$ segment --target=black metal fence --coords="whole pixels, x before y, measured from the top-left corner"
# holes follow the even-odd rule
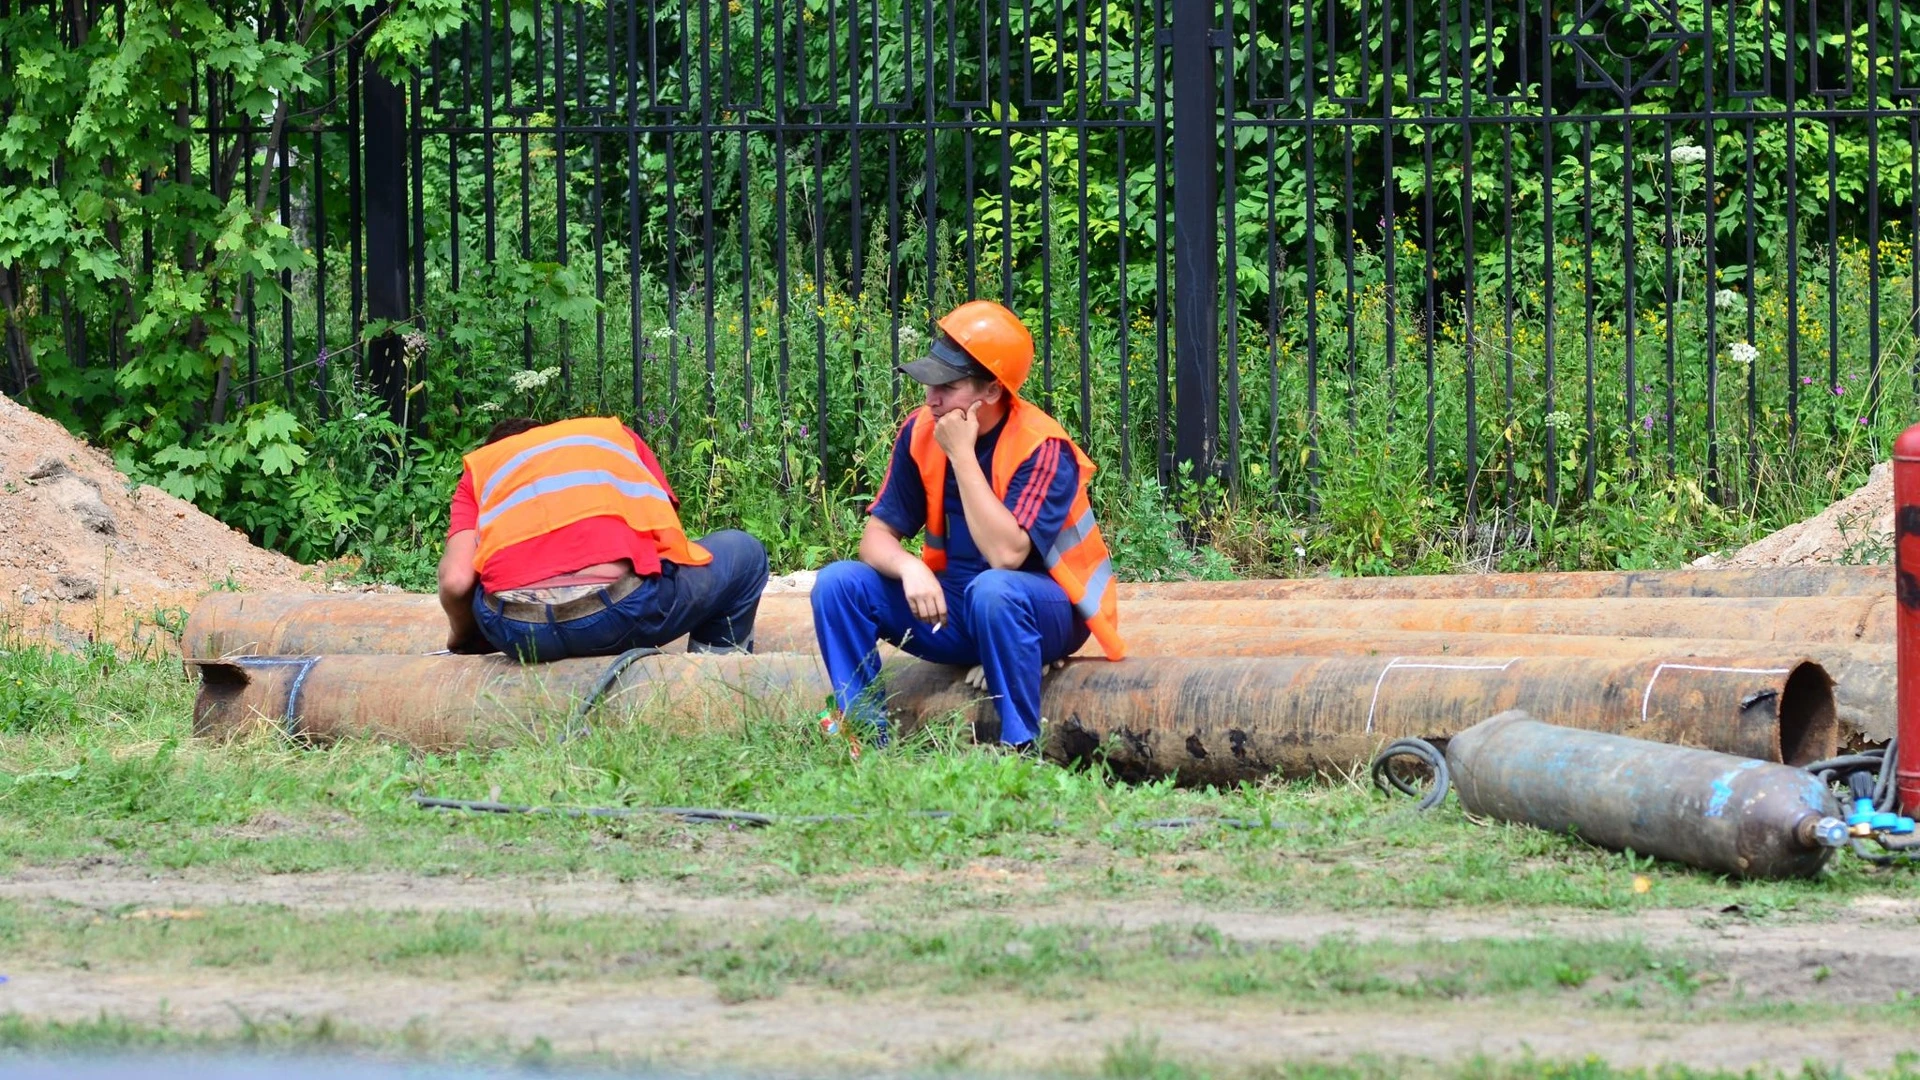
[[[276,395],[326,417],[344,380],[372,387],[400,418],[436,399],[467,412],[531,403],[615,409],[707,451],[775,446],[783,477],[866,475],[912,392],[894,372],[949,305],[974,294],[1007,300],[1034,326],[1040,354],[1032,390],[1110,467],[1168,478],[1183,464],[1276,499],[1308,499],[1339,470],[1371,457],[1466,502],[1566,499],[1633,469],[1693,479],[1724,500],[1765,481],[1783,445],[1871,437],[1914,412],[1920,369],[1920,25],[1898,0],[1541,0],[1189,3],[1170,0],[644,0],[606,5],[475,0],[470,19],[399,86],[365,68],[358,26],[340,26],[317,107],[286,129],[216,120],[203,127],[210,184],[235,145],[248,191],[267,173],[275,205],[319,256],[315,267],[249,299],[244,398]]]

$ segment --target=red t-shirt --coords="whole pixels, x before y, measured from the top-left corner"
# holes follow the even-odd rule
[[[517,588],[602,563],[630,560],[638,575],[652,575],[660,572],[660,560],[657,544],[650,533],[637,532],[622,519],[611,515],[589,518],[502,549],[490,559],[480,574],[480,584],[486,591],[495,593]],[[452,497],[448,535],[477,528],[478,508],[470,469],[465,469]],[[643,463],[658,479],[677,510],[678,502],[652,450],[635,432],[626,429]]]

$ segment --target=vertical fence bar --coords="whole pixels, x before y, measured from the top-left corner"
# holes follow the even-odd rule
[[[1079,323],[1077,336],[1079,369],[1079,401],[1081,444],[1090,454],[1094,452],[1092,437],[1092,386],[1089,365],[1090,338],[1089,277],[1089,190],[1088,143],[1090,136],[1088,101],[1091,91],[1087,74],[1087,25],[1086,0],[1078,0],[1079,17],[1075,29],[1078,62],[1076,66],[1077,88],[1076,135],[1078,192],[1078,251]]]
[[[1677,467],[1676,454],[1675,384],[1677,367],[1676,340],[1676,273],[1675,250],[1681,246],[1682,240],[1678,233],[1674,210],[1675,196],[1673,155],[1675,146],[1672,121],[1663,123],[1662,175],[1666,198],[1662,199],[1664,218],[1664,278],[1662,285],[1664,311],[1665,365],[1664,381],[1666,450],[1665,454],[1666,474],[1671,479]]]
[[[407,194],[405,102],[401,91],[375,68],[364,71],[366,196],[365,219],[367,235],[366,285],[368,313],[375,322],[404,323],[411,317],[408,275]],[[405,424],[407,417],[405,354],[399,334],[389,330],[375,337],[368,352],[368,376],[373,389],[380,395],[394,424]]]
[[[636,420],[644,422],[646,401],[645,376],[647,353],[644,322],[644,290],[641,272],[641,210],[637,185],[639,174],[639,129],[643,120],[638,81],[639,0],[627,0],[626,11],[624,122],[626,134],[626,154],[628,189],[626,196],[629,312],[630,372],[632,410]],[[670,251],[667,264],[671,268]]]
[[[1220,80],[1223,123],[1219,149],[1222,160],[1222,208],[1210,211],[1223,217],[1220,257],[1224,256],[1224,297],[1220,303],[1215,325],[1223,317],[1225,325],[1224,357],[1227,435],[1225,451],[1228,494],[1236,500],[1240,497],[1242,481],[1242,404],[1240,394],[1238,348],[1240,303],[1238,283],[1239,258],[1238,221],[1238,169],[1236,109],[1237,74],[1234,49],[1227,48]],[[1233,4],[1226,3],[1221,16],[1225,29],[1221,31],[1230,41],[1235,25]],[[1208,384],[1217,391],[1218,381]],[[1309,185],[1309,207],[1313,197]]]
[[[1787,332],[1785,336],[1787,359],[1788,429],[1792,444],[1797,446],[1799,429],[1799,257],[1800,225],[1799,221],[1797,125],[1797,72],[1794,18],[1796,4],[1784,4],[1786,54],[1784,66],[1787,179],[1783,187],[1787,203],[1786,212]]]
[[[1582,484],[1582,495],[1589,500],[1593,497],[1597,480],[1597,445],[1596,385],[1597,365],[1595,342],[1596,303],[1594,264],[1594,227],[1593,223],[1594,191],[1592,166],[1593,124],[1589,121],[1581,125],[1582,200],[1584,323],[1586,349],[1584,381],[1584,464]]]
[[[1719,346],[1718,299],[1719,285],[1717,259],[1719,190],[1717,168],[1718,111],[1715,105],[1717,39],[1714,30],[1714,5],[1708,4],[1704,11],[1704,39],[1707,51],[1703,89],[1705,108],[1703,147],[1703,190],[1704,234],[1702,240],[1704,271],[1702,288],[1706,331],[1707,396],[1706,439],[1706,496],[1718,504],[1724,497],[1719,452]]]
[[[1556,340],[1558,245],[1555,228],[1557,211],[1554,119],[1553,14],[1550,5],[1542,5],[1539,43],[1540,65],[1540,127],[1542,174],[1543,328],[1543,381],[1542,426],[1544,442],[1544,493],[1548,508],[1559,508],[1559,426],[1548,421],[1557,410],[1558,377]]]
[[[1200,0],[1181,0],[1172,4],[1172,98],[1174,193],[1173,283],[1174,323],[1175,462],[1191,468],[1196,483],[1213,473],[1217,452],[1215,388],[1218,384],[1218,224],[1215,179],[1217,144],[1214,137],[1216,81],[1211,39],[1213,3]]]
[[[568,128],[571,120],[566,89],[564,9],[560,0],[554,0],[551,19],[553,70],[553,146],[555,202],[556,260],[564,272],[570,265],[569,220],[569,160]],[[567,319],[560,318],[556,328],[558,358],[562,383],[562,395],[570,410],[576,408],[571,350],[571,329]]]
[[[1152,0],[1155,15],[1152,54],[1154,122],[1154,190],[1156,285],[1154,300],[1155,354],[1155,459],[1158,478],[1164,488],[1172,483],[1173,454],[1170,447],[1169,420],[1171,411],[1170,346],[1168,301],[1174,283],[1169,264],[1171,245],[1167,241],[1169,171],[1168,156],[1168,90],[1166,74],[1172,40],[1171,31],[1166,25],[1171,0]],[[1915,360],[1915,381],[1920,386],[1920,357]],[[1920,292],[1916,292],[1916,306],[1920,306]]]
[[[1471,1],[1462,0],[1460,94],[1462,153],[1461,184],[1461,219],[1463,282],[1463,329],[1465,348],[1465,470],[1466,516],[1469,526],[1474,522],[1478,510],[1479,452],[1477,381],[1479,346],[1475,331],[1476,301],[1475,202],[1473,188],[1473,149],[1475,141],[1471,118],[1473,114],[1472,88],[1474,75],[1473,67]]]
[[[1869,338],[1869,384],[1863,417],[1870,430],[1877,420],[1882,390],[1880,305],[1881,233],[1881,200],[1879,150],[1882,103],[1876,88],[1880,66],[1877,3],[1870,2],[1867,9],[1868,55],[1867,71],[1875,74],[1869,79],[1867,108],[1868,139],[1867,245],[1869,296],[1868,330]],[[1899,48],[1900,38],[1896,33],[1895,48]]]
[[[780,417],[784,420],[790,415],[790,284],[788,239],[787,78],[786,14],[781,0],[773,0],[773,114],[775,130],[772,136],[775,170],[773,257],[775,274],[776,324],[773,331],[777,353],[776,370],[776,392]],[[783,491],[792,484],[790,441],[783,422],[780,426],[780,481]],[[928,178],[930,200],[932,188],[931,133],[929,129]],[[804,439],[808,432],[803,424],[798,430],[798,437]],[[933,217],[929,212],[929,229]]]
[[[251,406],[258,400],[259,360],[258,320],[256,303],[258,282],[255,274],[249,272],[243,278],[244,309],[247,331],[247,377],[243,398],[244,404]],[[254,133],[252,123],[242,126],[241,145],[243,185],[251,209],[256,211],[260,208],[255,192]]]
[[[347,58],[348,229],[349,233],[349,315],[350,337],[354,353],[352,370],[356,373],[366,370],[369,362],[363,342],[365,263],[363,207],[362,112],[362,47],[357,32],[348,47]]]
[[[713,33],[711,23],[711,0],[697,0],[700,27],[698,103],[692,114],[697,117],[701,151],[700,161],[701,223],[699,234],[702,262],[701,284],[703,328],[702,349],[704,373],[703,399],[709,431],[716,421],[717,340],[716,304],[718,287],[715,260],[715,139],[720,107],[713,89]]]
[[[1304,52],[1300,92],[1302,96],[1301,152],[1304,175],[1304,237],[1306,336],[1306,407],[1307,449],[1306,472],[1310,503],[1316,510],[1320,473],[1320,406],[1319,289],[1320,253],[1318,248],[1317,131],[1314,121],[1316,84],[1314,15],[1317,6],[1310,4],[1304,7],[1305,17],[1300,38]]]
[[[328,376],[330,359],[327,326],[327,232],[323,146],[323,122],[317,118],[312,125],[312,164],[310,193],[313,234],[316,360],[314,380],[317,414],[323,422],[329,417],[328,394]],[[330,61],[327,79],[327,99],[331,102],[337,90]],[[333,49],[333,37],[328,33],[326,51],[330,57]]]

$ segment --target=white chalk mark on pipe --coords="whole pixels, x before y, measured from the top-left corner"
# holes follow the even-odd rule
[[[1484,663],[1465,663],[1457,664],[1435,663],[1402,663],[1403,657],[1394,657],[1382,670],[1374,688],[1364,729],[1366,733],[1372,733],[1378,701],[1385,678],[1390,671],[1397,669],[1473,670],[1504,671],[1524,657],[1513,657],[1500,664]]]
[[[1770,675],[1789,674],[1792,668],[1764,669],[1663,663],[1658,664],[1649,679],[1643,696],[1642,719],[1643,725],[1649,721],[1650,701],[1655,683],[1663,672],[1669,670],[1723,673],[1766,674]]]

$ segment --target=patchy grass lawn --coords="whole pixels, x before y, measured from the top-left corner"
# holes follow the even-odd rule
[[[857,757],[806,718],[755,717],[741,734],[602,729],[568,742],[431,756],[371,743],[302,750],[266,736],[215,746],[190,737],[191,687],[176,663],[14,645],[0,655],[0,856],[12,876],[0,893],[0,949],[41,995],[0,1024],[0,1045],[16,1048],[340,1047],[406,1054],[781,1067],[790,1072],[966,1070],[1103,1074],[1116,1080],[1275,1075],[1608,1076],[1637,1063],[1790,1065],[1791,1042],[1746,1058],[1725,1042],[1798,1024],[1894,1033],[1920,1023],[1920,1007],[1900,980],[1920,971],[1920,941],[1884,964],[1853,943],[1824,961],[1826,925],[1844,928],[1869,904],[1900,925],[1920,926],[1920,879],[1843,859],[1817,882],[1736,883],[1529,829],[1470,822],[1452,804],[1424,816],[1357,783],[1250,785],[1222,792],[1135,785],[970,747],[948,732]],[[842,819],[743,827],[641,812],[616,819],[420,810],[414,794],[560,807],[706,807]],[[874,1025],[858,1023],[823,1050],[820,1035],[866,1012],[894,1015],[913,1053],[889,1058],[863,1041]],[[422,1020],[414,1001],[476,987],[515,1014],[491,1026],[452,1006]],[[625,1044],[605,1031],[706,1031],[715,1053],[660,1039]],[[194,990],[267,1005],[238,1022],[193,997]],[[622,1021],[582,1021],[579,996],[625,1003]],[[1712,1053],[1658,1041],[1673,1026],[1719,1039]],[[1866,1056],[1878,1074],[1920,1076],[1893,1054],[1911,1041]],[[1297,1046],[1237,1033],[1302,1023]],[[1422,1040],[1386,1035],[1401,1016],[1441,1034]],[[149,999],[164,991],[179,1009],[157,1015]],[[320,996],[287,998],[289,981]]]

